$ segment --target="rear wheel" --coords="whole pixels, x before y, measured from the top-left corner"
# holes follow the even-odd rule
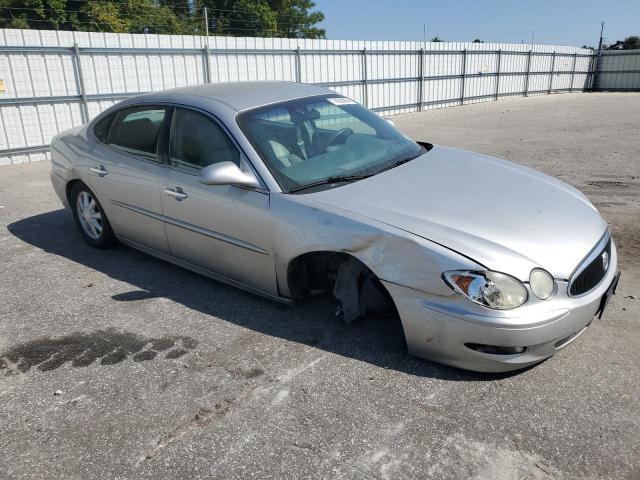
[[[85,241],[90,245],[96,248],[107,248],[115,244],[116,240],[110,225],[102,207],[95,195],[85,184],[78,182],[72,187],[70,198],[70,204],[72,208],[73,216],[77,227]]]

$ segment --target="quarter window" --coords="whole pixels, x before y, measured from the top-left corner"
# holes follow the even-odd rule
[[[215,163],[230,161],[240,166],[240,153],[231,140],[218,124],[200,113],[185,109],[177,108],[173,114],[171,130],[170,147],[170,164],[175,167],[185,167],[195,169],[200,169]]]
[[[145,107],[135,107],[123,109],[116,114],[111,126],[108,137],[108,144],[123,151],[157,161],[157,152],[158,138],[166,113],[166,109],[161,107]]]
[[[112,114],[104,118],[103,118],[96,123],[93,129],[95,136],[103,143],[107,143],[107,137],[109,132],[109,128],[115,115],[116,114]]]

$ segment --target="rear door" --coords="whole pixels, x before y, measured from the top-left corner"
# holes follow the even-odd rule
[[[98,197],[117,236],[137,243],[163,253],[168,253],[168,248],[162,215],[161,192],[163,191],[166,169],[158,152],[158,146],[164,134],[165,120],[169,111],[168,107],[155,105],[140,105],[123,108],[95,125],[94,133],[97,138],[96,147],[91,156],[88,181],[90,187]]]
[[[248,189],[230,185],[218,186],[205,185],[199,182],[200,170],[213,163],[229,161],[239,165],[241,169],[251,169],[250,165],[224,127],[213,118],[199,111],[176,106],[172,117],[168,147],[168,169],[165,187],[162,197],[162,205],[166,221],[166,231],[171,255],[230,279],[272,294],[277,294],[270,228],[269,193],[264,189]]]

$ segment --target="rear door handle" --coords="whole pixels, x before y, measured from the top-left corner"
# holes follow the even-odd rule
[[[179,187],[174,188],[176,189],[169,188],[165,189],[165,193],[173,197],[178,201],[182,201],[184,199],[188,198],[188,195]]]
[[[91,167],[91,171],[97,174],[99,175],[97,176],[103,177],[108,174],[108,172],[103,165],[100,165],[99,168],[93,167]]]

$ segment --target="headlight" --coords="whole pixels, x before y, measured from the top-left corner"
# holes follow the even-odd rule
[[[527,300],[528,294],[523,284],[514,278],[504,274],[490,271],[451,271],[443,273],[443,279],[452,289],[476,303],[489,308],[503,310],[516,308],[520,306]]]
[[[555,285],[553,277],[546,271],[542,269],[534,269],[530,274],[530,286],[532,291],[537,298],[544,300],[550,298],[554,291]]]

